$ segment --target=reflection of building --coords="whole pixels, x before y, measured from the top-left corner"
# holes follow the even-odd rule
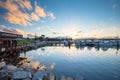
[[[24,56],[20,57],[20,53],[24,51],[21,50],[8,50],[10,51],[1,52],[0,55],[0,61],[3,61],[4,60],[6,64],[8,64],[17,65],[18,63],[24,65],[25,65],[29,62],[27,58],[26,57],[26,53],[24,53]]]
[[[12,47],[16,47],[18,45],[17,42],[17,41],[22,39],[24,37],[22,35],[10,33],[2,32],[0,32],[0,51],[4,49],[6,49]]]
[[[18,59],[20,55],[20,51],[18,50],[12,50],[10,51],[1,52],[0,55],[0,61],[3,60],[7,63],[5,64],[11,64],[16,65],[19,61],[19,59]]]

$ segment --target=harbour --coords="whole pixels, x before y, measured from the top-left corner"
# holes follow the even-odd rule
[[[53,41],[47,45],[41,46],[42,47],[33,48],[26,50],[27,49],[14,50],[14,49],[9,51],[9,52],[4,51],[0,53],[1,61],[2,65],[3,64],[1,68],[1,75],[4,75],[6,74],[6,77],[3,77],[1,76],[1,79],[7,80],[9,79],[13,80],[17,80],[17,79],[17,75],[14,74],[16,74],[20,75],[19,77],[18,75],[18,79],[25,80],[23,79],[32,80],[37,80],[37,76],[42,76],[38,78],[44,80],[91,80],[95,79],[99,80],[103,79],[103,80],[107,79],[112,80],[119,80],[119,76],[120,77],[117,73],[118,71],[119,73],[119,68],[115,68],[115,66],[113,66],[113,64],[119,67],[119,55],[120,49],[117,45],[113,46],[108,45],[100,46],[95,47],[97,46],[79,45],[74,44],[76,43],[71,42],[71,44],[64,43],[66,42],[66,41],[59,43],[53,43]],[[107,61],[111,61],[112,59],[111,55],[115,55],[113,56],[116,57],[115,62],[113,60],[111,63]],[[107,70],[107,73],[103,72],[106,74],[102,75],[100,68],[101,69],[105,71]],[[5,69],[5,66],[9,67],[7,71],[5,74],[3,73]],[[13,68],[12,72],[14,73],[12,76],[12,73],[8,71],[10,70],[11,72],[12,67],[15,67],[15,72]],[[109,76],[107,78],[107,75],[111,75],[116,73],[117,75]],[[22,78],[21,74],[25,74],[26,76],[23,76]],[[96,70],[92,72],[91,71],[90,69]],[[66,64],[69,67],[65,68]],[[108,64],[110,68],[107,69],[107,68]],[[102,76],[102,78],[97,76],[100,75]],[[8,73],[9,73],[10,76],[7,75],[6,73]],[[95,75],[98,77],[91,77]],[[115,71],[111,71],[111,69],[113,70]],[[95,67],[98,66],[99,64],[99,67]],[[26,75],[30,74],[29,76]],[[100,58],[103,57],[103,59]],[[98,57],[98,60],[95,60],[97,59]],[[102,66],[103,64],[104,66],[104,67]],[[81,59],[80,57],[81,55]],[[83,59],[82,57],[83,55]],[[72,68],[71,66],[72,64]]]
[[[120,80],[120,0],[0,0],[0,80]]]

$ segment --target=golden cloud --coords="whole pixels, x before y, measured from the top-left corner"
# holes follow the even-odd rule
[[[19,5],[21,8],[27,8],[25,9],[31,10],[32,8],[32,6],[30,2],[28,1],[30,0],[16,0],[16,1]]]
[[[18,24],[23,26],[32,25],[30,22],[31,20],[29,14],[21,12],[22,11],[18,11],[15,13],[8,13],[4,18],[8,21],[13,24]]]
[[[18,7],[18,5],[14,4],[15,3],[10,0],[5,1],[7,2],[0,1],[0,7],[2,7],[6,9],[10,12],[15,12],[19,10]]]
[[[31,15],[31,19],[37,21],[39,20],[39,16],[35,13],[33,12]]]
[[[46,14],[43,8],[42,8],[37,5],[35,7],[35,12],[38,16],[42,17],[46,17]]]
[[[15,1],[6,0],[8,1],[4,2],[0,1],[0,6],[8,10],[8,12],[4,18],[4,19],[13,24],[18,24],[22,26],[24,26],[31,25],[30,21],[30,17],[29,14],[22,12],[19,8],[19,7],[15,2]],[[20,1],[19,5],[21,3]],[[17,0],[16,1],[17,3]]]
[[[118,26],[106,26],[108,25],[100,27],[102,26],[100,25],[99,25],[97,26],[91,30],[92,31],[88,33],[84,33],[84,36],[88,37],[86,36],[91,37],[99,38],[108,37],[113,37],[120,36],[120,27]]]
[[[16,29],[5,27],[7,26],[1,25],[0,26],[0,30],[1,32],[5,32],[17,34],[23,35],[25,37],[34,37],[35,35],[35,34],[28,32],[26,32],[22,30],[16,28]]]
[[[30,25],[31,27],[32,23],[31,23],[33,20],[36,21],[40,20],[41,17],[45,18],[46,17],[46,13],[44,9],[36,4],[35,3],[35,7],[34,12],[32,12],[29,10],[32,10],[32,6],[29,0],[7,0],[5,1],[0,1],[0,7],[1,7],[7,10],[8,12],[5,14],[4,19],[8,21],[9,23],[16,24],[23,26],[27,26]],[[55,18],[53,14],[54,13],[50,13],[49,15],[51,18]],[[29,13],[26,11],[30,11]]]

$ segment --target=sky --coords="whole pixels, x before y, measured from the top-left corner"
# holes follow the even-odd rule
[[[21,34],[25,37],[31,37],[35,35],[36,34],[37,36],[44,35],[48,37],[60,37],[65,36],[75,38],[80,38],[93,37],[97,38],[110,37],[120,37],[120,0],[0,0],[0,31],[8,32],[12,33]]]

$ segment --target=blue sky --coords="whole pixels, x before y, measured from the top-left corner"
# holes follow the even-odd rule
[[[0,1],[0,30],[9,32],[18,33],[24,35],[24,37],[34,35],[35,33],[39,36],[43,34],[50,37],[61,36],[69,36],[75,38],[94,37],[100,38],[101,37],[113,37],[120,36],[120,0],[19,0],[14,1],[5,0],[7,1],[4,0]]]

